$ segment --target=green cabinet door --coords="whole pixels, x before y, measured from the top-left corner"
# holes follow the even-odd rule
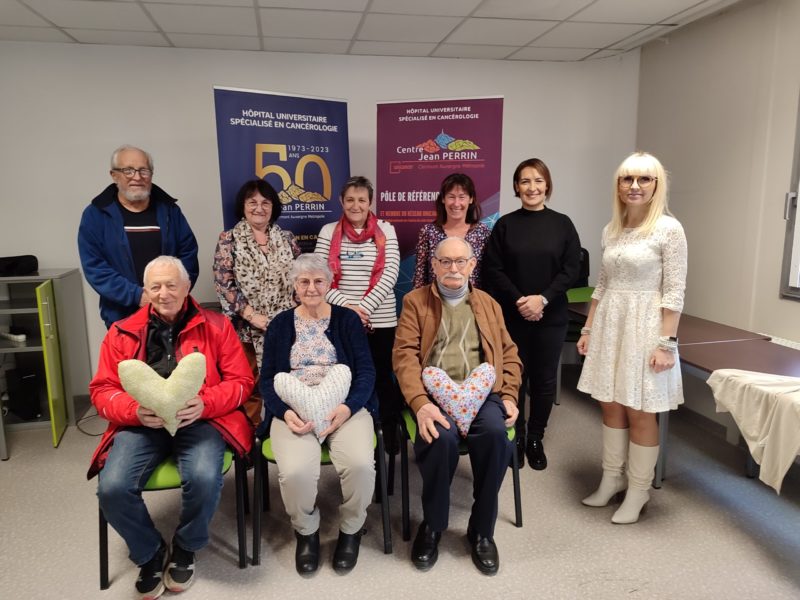
[[[48,280],[36,288],[36,293],[43,352],[53,445],[57,448],[68,424],[66,401],[63,384],[62,371],[53,286],[52,280]]]

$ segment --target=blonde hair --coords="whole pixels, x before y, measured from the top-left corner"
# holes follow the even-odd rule
[[[626,158],[620,165],[615,174],[613,184],[613,209],[612,218],[608,231],[609,237],[614,238],[621,234],[625,226],[625,219],[627,215],[627,206],[620,200],[619,185],[619,178],[630,175],[634,176],[649,175],[656,179],[654,192],[648,206],[648,214],[638,229],[644,234],[650,233],[661,216],[665,214],[673,216],[668,207],[668,174],[658,159],[649,153],[637,151]]]

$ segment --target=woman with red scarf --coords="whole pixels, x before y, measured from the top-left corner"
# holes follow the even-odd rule
[[[330,303],[350,308],[356,312],[368,333],[369,344],[376,371],[376,389],[380,404],[380,415],[386,437],[387,449],[396,448],[395,432],[401,406],[400,395],[393,377],[391,355],[397,322],[394,288],[399,272],[400,256],[395,228],[389,223],[378,219],[370,210],[374,192],[372,183],[366,177],[354,176],[346,181],[340,194],[343,214],[339,221],[323,226],[318,236],[315,252],[325,256],[333,274],[333,281],[325,299]]]

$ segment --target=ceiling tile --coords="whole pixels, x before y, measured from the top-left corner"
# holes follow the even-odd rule
[[[367,41],[356,41],[351,50],[351,54],[368,55],[407,56],[428,56],[432,50],[437,46],[433,43],[413,43],[391,42]]]
[[[351,42],[347,40],[295,39],[297,38],[272,38],[262,38],[264,50],[269,51],[308,53],[317,53],[346,54]]]
[[[628,0],[598,0],[593,4],[589,6],[571,19],[575,21],[622,23],[656,24],[694,5],[698,4],[698,0],[676,0],[640,1],[632,2]]]
[[[576,23],[568,22],[559,25],[549,32],[534,41],[533,45],[540,47],[598,48],[604,48],[641,31],[646,27],[640,25],[595,23]]]
[[[174,46],[185,48],[217,49],[226,50],[260,50],[259,37],[222,35],[187,34],[177,33],[169,33],[168,37]]]
[[[478,44],[509,45],[526,45],[556,24],[549,21],[520,20],[506,19],[470,18],[461,24],[447,39],[447,43]]]
[[[620,50],[628,50],[640,46],[649,41],[668,34],[674,30],[674,27],[666,26],[653,26],[645,29],[639,33],[614,43],[611,49]]]
[[[353,37],[361,17],[361,13],[308,10],[260,9],[263,36],[332,39],[349,40]]]
[[[166,3],[172,4],[195,5],[209,5],[235,7],[246,7],[253,8],[253,0],[165,0]]]
[[[473,16],[484,17],[555,20],[559,21],[567,18],[579,10],[591,4],[595,0],[537,0],[533,1],[507,0],[485,0]]]
[[[625,51],[619,50],[600,50],[587,57],[587,60],[593,60],[607,58],[611,57],[618,56],[625,53]]]
[[[367,5],[368,0],[258,0],[258,6],[263,7],[288,8],[303,9],[313,9],[339,11],[353,11],[362,12]],[[250,4],[252,5],[252,0],[250,0]]]
[[[437,57],[461,58],[482,59],[502,59],[519,48],[516,46],[502,46],[480,45],[458,44],[442,44],[430,55]]]
[[[161,33],[149,32],[119,31],[91,29],[68,29],[67,32],[76,38],[80,43],[134,46],[159,46],[164,47],[170,45]]]
[[[145,13],[137,4],[126,2],[101,2],[86,0],[26,0],[27,4],[44,17],[60,27],[69,28],[141,31],[155,31],[156,29]]]
[[[11,26],[0,25],[0,40],[7,41],[55,42],[74,42],[68,36],[55,28]]]
[[[582,48],[557,48],[535,47],[526,47],[509,57],[510,60],[528,60],[551,61],[577,61],[593,53],[594,50]]]
[[[146,7],[158,24],[165,32],[176,33],[211,34],[257,36],[258,32],[254,11],[250,8],[234,7],[190,6],[158,4],[147,3]]]
[[[457,16],[467,16],[480,4],[481,0],[373,0],[370,6],[370,12],[377,13],[416,15]]]
[[[48,22],[42,19],[30,10],[21,5],[15,0],[0,0],[0,25],[19,26],[35,26],[46,27],[51,25]]]
[[[381,15],[368,14],[358,34],[358,40],[406,42],[438,42],[445,38],[462,19],[456,17],[434,16]],[[409,48],[414,48],[413,43]]]

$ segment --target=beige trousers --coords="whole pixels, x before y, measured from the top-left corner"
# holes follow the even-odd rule
[[[375,483],[373,440],[373,419],[365,409],[361,409],[325,440],[334,466],[340,479],[343,500],[339,510],[339,529],[346,534],[354,534],[361,530],[366,519],[366,510],[371,501]],[[320,521],[319,510],[316,505],[317,490],[320,473],[321,446],[313,432],[303,435],[294,434],[281,419],[273,418],[271,428],[272,449],[278,466],[280,490],[286,511],[295,530],[302,535],[309,535],[319,530]]]

